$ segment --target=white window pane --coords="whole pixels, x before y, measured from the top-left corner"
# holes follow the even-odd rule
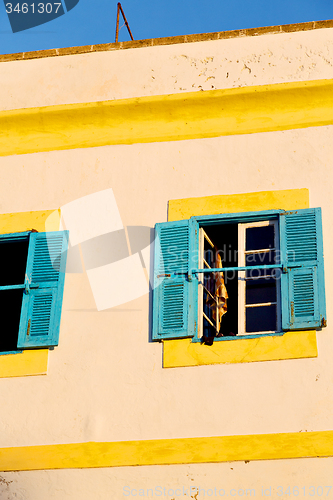
[[[249,305],[264,303],[276,302],[276,282],[274,278],[267,279],[263,279],[248,281],[246,284],[246,304]]]
[[[274,248],[274,225],[266,225],[268,226],[252,227],[246,229],[246,251],[263,249]]]
[[[271,305],[269,306],[264,306],[252,307],[246,308],[246,333],[250,333],[270,331],[276,331],[277,326],[276,323],[276,305]]]

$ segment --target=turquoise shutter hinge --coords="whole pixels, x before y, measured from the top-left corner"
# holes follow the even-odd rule
[[[39,284],[31,284],[31,279],[30,281],[28,277],[27,276],[26,274],[25,281],[25,287],[24,285],[25,290],[24,291],[26,295],[29,295],[31,289],[34,289],[39,288]]]

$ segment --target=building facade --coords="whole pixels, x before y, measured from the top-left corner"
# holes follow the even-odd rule
[[[0,384],[0,490],[3,500],[81,499],[164,498],[332,496],[333,435],[332,342],[331,336],[332,160],[333,22],[315,23],[1,56],[0,223],[3,276],[0,285],[6,327],[1,327]],[[203,267],[217,269],[216,249],[227,272],[201,273]],[[262,275],[248,276],[245,266],[260,267]],[[207,263],[207,250],[214,249],[212,261]],[[227,292],[217,292],[222,280]],[[227,300],[227,313],[219,313]]]

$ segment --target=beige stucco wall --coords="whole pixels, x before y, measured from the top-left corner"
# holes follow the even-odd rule
[[[67,274],[66,279],[60,345],[50,353],[48,377],[5,380],[0,382],[5,394],[1,418],[4,424],[1,439],[3,446],[58,443],[63,442],[166,438],[320,430],[333,429],[333,402],[331,392],[333,344],[329,327],[317,334],[319,351],[318,359],[180,368],[166,370],[162,368],[162,345],[148,342],[148,295],[105,312],[96,312],[93,297],[85,274]],[[309,188],[311,206],[321,206],[323,211],[328,320],[330,326],[332,285],[329,277],[332,272],[330,253],[332,247],[331,148],[332,126],[292,131],[245,135],[210,139],[126,146],[117,146],[16,156],[0,159],[0,169],[3,173],[1,192],[2,212],[55,208],[79,197],[111,187],[114,192],[124,225],[144,225],[153,227],[156,222],[166,221],[168,199],[278,189]],[[47,410],[48,418],[38,410],[41,401]],[[25,415],[32,407],[35,415],[27,421]],[[202,425],[203,412],[210,426]]]
[[[332,56],[333,50],[332,34],[333,28],[326,28],[311,31],[262,35],[221,40],[148,47],[115,51],[52,57],[23,61],[2,62],[0,68],[0,110],[60,104],[88,102],[204,90],[218,89],[296,81],[333,78]]]
[[[162,344],[148,342],[149,295],[115,308],[97,313],[86,274],[67,274],[59,346],[50,352],[47,376],[1,379],[0,447],[81,442],[294,432],[333,429],[332,306],[333,245],[332,228],[332,126],[296,130],[183,141],[81,149],[0,158],[0,213],[58,208],[78,198],[108,188],[113,189],[124,225],[151,226],[167,219],[167,203],[170,199],[268,190],[309,188],[311,206],[322,206],[323,219],[328,327],[317,334],[319,358],[301,360],[162,369]],[[163,94],[211,88],[224,88],[302,80],[333,78],[331,29],[314,31],[128,50],[16,62],[0,63],[0,108],[5,109]],[[0,480],[4,500],[11,498],[30,500],[54,499],[123,498],[123,487],[146,488],[195,485],[208,488],[255,488],[259,497],[263,486],[329,486],[332,459],[260,462],[87,470],[13,473],[1,474],[10,485]]]
[[[44,500],[48,498],[55,500],[72,499],[89,500],[93,498],[97,500],[120,500],[137,498],[152,499],[159,498],[165,500],[199,500],[229,498],[263,499],[292,498],[308,498],[320,496],[330,498],[332,490],[328,487],[332,485],[331,473],[333,464],[333,458],[322,459],[278,460],[262,462],[184,465],[178,466],[124,467],[112,469],[67,470],[36,472],[7,473],[0,476],[0,488],[1,500]],[[284,491],[290,486],[290,495],[281,496],[281,485]],[[152,489],[154,494],[147,493],[147,489]],[[2,482],[2,477],[8,484]]]

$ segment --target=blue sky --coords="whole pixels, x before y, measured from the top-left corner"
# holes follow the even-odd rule
[[[152,38],[238,29],[328,19],[333,19],[333,0],[231,0],[211,0],[207,2],[196,0],[123,0],[121,3],[135,39]],[[18,1],[0,0],[0,53],[4,54],[9,53],[93,44],[114,42],[117,5],[117,0],[79,0],[78,4],[64,15],[42,25],[23,31],[13,33],[7,16],[5,4],[11,3],[13,10]],[[130,38],[124,25],[120,31],[119,41],[124,41]],[[42,2],[46,6],[47,0],[36,0],[35,5]],[[35,0],[30,0],[27,5],[32,5]],[[62,3],[65,8],[65,0],[57,0]]]

